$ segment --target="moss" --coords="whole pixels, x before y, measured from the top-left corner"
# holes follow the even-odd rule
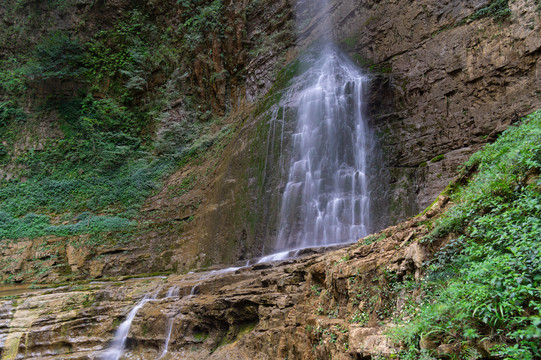
[[[417,217],[425,215],[438,201],[441,196],[445,196],[449,195],[455,185],[452,183],[448,185],[447,185],[445,189],[439,194],[433,202],[420,213],[415,217]],[[427,226],[432,227],[432,223],[431,221],[429,225]]]
[[[483,8],[479,9],[474,13],[452,25],[444,27],[438,30],[431,34],[431,37],[434,37],[441,33],[469,23],[475,20],[490,17],[497,21],[502,21],[506,20],[511,17],[512,13],[510,9],[508,4],[508,0],[491,0],[489,4]],[[541,10],[541,5],[538,0],[536,0],[538,4],[538,12],[540,8]]]
[[[145,322],[143,322],[142,327],[142,332],[144,336],[147,336],[149,333],[149,328],[147,323]]]
[[[354,48],[357,42],[357,39],[353,37],[349,37],[344,39],[340,42],[350,48]]]
[[[93,305],[95,301],[94,297],[93,297],[89,295],[85,295],[84,299],[85,299],[82,303],[83,308],[87,308],[92,306]]]
[[[291,85],[291,80],[295,77],[301,74],[302,64],[300,59],[296,59],[281,69],[278,73],[275,82],[262,101],[259,102],[255,109],[254,114],[256,117],[264,113],[270,109],[272,105],[279,103],[283,95],[282,89],[283,91],[287,86]]]
[[[432,163],[438,162],[444,159],[444,154],[439,154],[441,155],[438,155],[429,161]]]
[[[197,332],[193,334],[195,335],[194,336],[195,342],[203,342],[209,337],[209,333]]]
[[[376,15],[372,15],[364,22],[364,26],[369,26],[371,24],[376,22],[380,20],[380,16]]]
[[[363,57],[359,54],[352,54],[351,57],[359,66],[366,67],[372,66],[373,62],[370,60]]]
[[[369,69],[370,71],[384,74],[388,74],[392,73],[392,65],[389,63],[383,63],[379,64],[375,64],[370,66]]]
[[[511,15],[511,11],[508,4],[508,0],[491,0],[490,4],[476,11],[474,14],[469,17],[469,20],[474,20],[486,17],[491,17],[497,20],[503,20],[509,18]]]

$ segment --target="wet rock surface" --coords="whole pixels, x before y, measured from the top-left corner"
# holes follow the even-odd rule
[[[136,304],[146,295],[152,294],[155,298],[146,302],[135,315],[126,339],[125,359],[181,359],[314,359],[321,358],[354,359],[394,353],[398,350],[382,333],[403,305],[404,294],[392,289],[404,279],[414,280],[420,276],[419,268],[432,251],[416,241],[427,231],[423,224],[427,217],[419,217],[341,249],[322,254],[317,253],[286,261],[187,274],[114,281],[93,282],[47,289],[21,290],[16,294],[0,297],[0,359],[99,359],[110,344],[116,330]]]
[[[457,174],[462,163],[483,145],[492,141],[508,126],[541,105],[540,51],[539,34],[541,27],[540,17],[534,2],[523,0],[510,2],[511,17],[504,20],[496,20],[490,16],[472,20],[477,11],[489,5],[488,1],[405,1],[384,2],[335,0],[320,14],[310,14],[312,20],[297,24],[299,34],[296,49],[289,49],[287,60],[293,59],[321,37],[325,17],[332,16],[334,39],[372,79],[366,102],[370,124],[377,136],[383,154],[371,160],[383,167],[373,173],[372,203],[378,204],[372,218],[380,229],[418,213],[431,204]],[[268,176],[263,170],[280,161],[281,124],[274,126],[269,115],[254,116],[278,95],[272,92],[247,116],[230,146],[225,149],[223,158],[215,172],[215,177],[206,190],[188,233],[191,240],[201,244],[204,249],[196,253],[201,262],[228,262],[268,252],[269,243],[276,239],[276,212],[280,210],[279,195],[284,189],[284,180],[277,179],[283,172],[278,165]],[[286,122],[292,122],[292,114],[285,113],[280,120]],[[298,6],[308,5],[301,1]]]

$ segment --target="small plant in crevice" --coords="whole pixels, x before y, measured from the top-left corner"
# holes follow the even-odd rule
[[[508,0],[491,0],[490,4],[478,10],[472,15],[470,17],[471,20],[474,20],[485,17],[491,17],[497,20],[503,20],[509,18],[511,15],[511,11],[509,7]]]
[[[361,326],[363,326],[367,324],[369,319],[369,314],[365,312],[361,312],[360,310],[356,310],[349,320],[350,323],[357,323]]]
[[[311,291],[315,294],[313,295],[319,296],[321,294],[322,290],[321,286],[320,286],[316,284],[316,285],[311,286]]]
[[[477,10],[472,14],[464,18],[456,23],[442,28],[432,33],[431,36],[434,37],[441,33],[469,23],[476,20],[489,17],[499,22],[505,21],[511,18],[512,12],[509,6],[509,0],[491,0],[489,4]],[[464,111],[465,114],[468,111]]]
[[[328,312],[328,317],[332,319],[334,319],[338,318],[339,313],[339,309],[337,306],[336,308]]]

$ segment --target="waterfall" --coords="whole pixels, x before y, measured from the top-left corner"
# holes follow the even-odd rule
[[[112,342],[108,349],[101,355],[101,360],[119,360],[123,353],[124,353],[126,340],[133,320],[140,309],[148,302],[152,300],[156,299],[156,295],[147,294],[136,304],[128,314],[124,322],[121,323],[119,327],[116,331]]]
[[[301,0],[296,3],[299,41],[309,41],[310,37],[319,39],[320,46],[309,60],[309,69],[296,79],[294,90],[289,89],[281,106],[290,107],[281,112],[295,113],[295,128],[288,138],[289,149],[286,156],[279,156],[286,159],[287,179],[284,183],[276,236],[273,249],[276,254],[264,257],[260,261],[284,259],[296,255],[296,250],[310,247],[327,246],[352,242],[368,234],[370,227],[370,203],[367,168],[367,155],[369,151],[371,140],[363,114],[363,97],[366,78],[356,66],[336,47],[332,45],[332,23],[329,0]]]
[[[166,294],[166,298],[177,297],[179,297],[180,293],[180,288],[176,286],[172,286],[167,292]]]
[[[268,209],[280,208],[277,218],[269,217],[270,230],[265,230],[265,236],[272,236],[273,243],[266,242],[263,254],[271,254],[260,258],[258,262],[287,259],[301,253],[301,249],[351,243],[367,235],[376,227],[371,224],[370,190],[368,168],[377,159],[370,153],[375,145],[363,114],[364,109],[363,100],[368,79],[361,71],[332,41],[332,6],[328,0],[300,0],[295,3],[299,46],[307,48],[284,74],[295,73],[296,77],[292,81],[282,78],[280,82],[288,84],[270,110],[267,122],[266,155],[263,171],[263,183],[272,186],[265,194],[271,194]],[[280,189],[281,200],[274,200],[273,191]]]
[[[369,219],[369,195],[367,183],[367,131],[362,112],[363,86],[366,80],[359,70],[335,47],[329,45],[324,47],[317,61],[303,76],[307,85],[298,93],[297,118],[296,130],[292,135],[292,146],[287,184],[283,193],[278,234],[274,250],[286,250],[331,245],[355,241],[367,234]]]
[[[173,326],[174,319],[170,318],[168,322],[167,331],[164,346],[164,348],[161,354],[158,358],[158,360],[164,358],[168,351],[168,348],[171,337]]]

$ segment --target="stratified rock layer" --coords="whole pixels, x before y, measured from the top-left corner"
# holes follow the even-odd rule
[[[406,302],[415,302],[416,294],[400,291],[402,283],[419,281],[421,265],[432,251],[417,241],[427,230],[424,225],[428,217],[422,216],[355,244],[323,255],[309,249],[304,257],[279,263],[264,263],[243,267],[197,273],[112,282],[98,282],[40,290],[20,290],[0,299],[0,359],[98,359],[111,341],[115,330],[141,298],[147,294],[155,294],[157,299],[146,302],[133,319],[126,343],[126,359],[156,359],[163,353],[166,339],[171,336],[164,359],[316,359],[320,358],[353,359],[396,353],[399,349],[383,335],[392,315],[397,315]],[[437,212],[446,201],[443,197],[432,212]]]
[[[440,1],[424,0],[415,2],[403,1],[374,3],[369,1],[336,1],[333,18],[336,25],[336,36],[358,60],[383,74],[375,79],[370,112],[375,130],[379,133],[389,171],[391,187],[391,212],[394,219],[409,215],[429,205],[456,174],[457,167],[484,143],[492,140],[512,122],[540,107],[541,69],[541,24],[539,10],[534,2],[523,0],[509,2],[511,17],[496,21],[491,13],[486,17],[471,21],[478,10],[490,5],[491,1]]]

